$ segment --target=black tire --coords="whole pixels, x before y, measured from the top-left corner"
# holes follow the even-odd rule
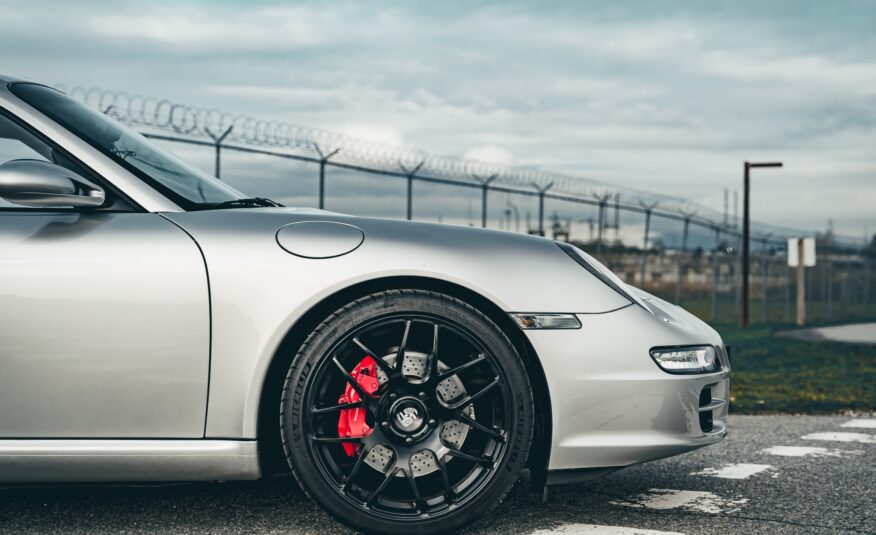
[[[280,421],[284,451],[294,475],[304,492],[342,523],[360,531],[409,535],[448,532],[469,524],[497,505],[517,481],[528,455],[535,423],[532,390],[522,359],[504,332],[484,314],[454,297],[424,290],[391,290],[363,297],[334,312],[309,335],[293,360],[283,388]],[[395,335],[393,329],[400,329],[404,341],[397,346],[374,347],[374,376],[380,378],[379,391],[360,395],[372,429],[367,436],[338,443],[329,440],[333,432],[339,436],[338,415],[350,412],[344,398],[338,400],[341,388],[352,389],[351,367],[358,357],[352,339],[365,351],[362,340],[372,340],[375,346]],[[432,350],[424,358],[414,345],[424,345],[429,328],[433,333]],[[405,497],[405,482],[409,484],[410,497]],[[404,426],[419,427],[415,434]]]

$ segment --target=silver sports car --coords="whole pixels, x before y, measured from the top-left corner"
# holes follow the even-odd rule
[[[728,353],[717,333],[690,313],[625,284],[591,256],[573,246],[538,237],[463,227],[354,217],[310,209],[285,208],[268,199],[248,197],[157,148],[140,135],[51,88],[0,76],[0,481],[7,483],[244,480],[282,471],[291,472],[305,492],[341,522],[366,531],[407,534],[448,531],[471,522],[500,501],[525,469],[537,487],[598,476],[620,468],[713,444],[725,437],[729,376]]]

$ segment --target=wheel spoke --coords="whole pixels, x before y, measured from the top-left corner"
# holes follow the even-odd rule
[[[436,322],[433,326],[433,339],[432,348],[429,356],[428,377],[430,379],[439,376],[438,363],[439,365],[438,352],[439,326]]]
[[[454,502],[455,496],[452,486],[451,486],[447,472],[447,468],[446,464],[443,459],[435,455],[438,464],[444,490],[445,500],[450,503]]]
[[[482,457],[473,455],[448,447],[447,455],[458,458],[474,462],[492,467],[496,463],[491,459],[486,457]]]
[[[415,500],[416,506],[419,512],[424,513],[428,510],[428,506],[425,501],[422,497],[420,493],[413,474],[413,468],[409,465],[407,470],[405,470],[405,474],[408,481],[410,485]]]
[[[361,441],[363,437],[328,437],[310,436],[311,440],[318,443],[329,444],[337,444],[353,442],[357,442]]]
[[[467,396],[461,400],[447,406],[448,409],[455,411],[464,408],[482,397],[499,384],[499,378],[495,378],[480,390],[475,393],[475,394]]]
[[[387,471],[384,478],[378,486],[370,495],[364,504],[369,507],[380,494],[396,476],[396,475],[401,468],[396,466],[394,469]]]
[[[446,371],[442,373],[438,376],[438,380],[442,381],[447,378],[457,374],[486,360],[485,354],[479,354],[477,357],[455,368]]]
[[[368,393],[364,389],[352,376],[343,366],[336,357],[333,357],[333,361],[334,363],[344,376],[347,381],[352,387],[359,395],[362,400],[375,397]]]
[[[319,408],[314,407],[310,409],[309,413],[313,416],[317,416],[329,413],[337,412],[348,409],[351,409],[364,406],[364,402],[360,400],[360,401],[349,403],[344,403],[332,406],[325,407]]]
[[[366,355],[371,356],[377,366],[383,370],[388,376],[393,372],[393,368],[376,353],[371,351],[359,338],[355,337],[351,341],[362,350]]]
[[[400,345],[397,353],[395,365],[397,371],[401,374],[405,354],[407,347],[411,324],[412,322],[409,320],[405,320],[405,324],[404,331]]]
[[[347,492],[349,487],[361,468],[365,463],[365,459],[370,452],[372,448],[370,447],[364,449],[359,456],[350,473],[345,480],[343,486],[343,491]]]
[[[487,427],[471,418],[467,416],[461,409],[456,415],[459,420],[476,430],[481,432],[500,442],[505,442],[505,436],[498,431]]]

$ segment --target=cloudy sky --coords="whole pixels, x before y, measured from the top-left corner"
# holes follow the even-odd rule
[[[439,153],[542,168],[689,198],[720,210],[724,188],[739,189],[744,159],[781,159],[786,168],[759,172],[754,177],[753,217],[772,224],[821,229],[831,218],[839,231],[856,237],[876,230],[876,6],[871,2],[508,2],[478,5],[472,2],[325,2],[299,3],[166,1],[103,3],[0,0],[4,30],[0,34],[0,72],[46,82],[111,88],[334,130],[389,143],[410,145]]]

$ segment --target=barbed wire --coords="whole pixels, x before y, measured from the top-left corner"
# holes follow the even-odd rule
[[[733,234],[739,231],[725,223],[727,215],[684,198],[625,187],[592,179],[531,168],[501,165],[475,160],[435,154],[419,149],[376,142],[322,129],[229,113],[218,109],[186,105],[169,100],[98,88],[74,87],[68,91],[62,85],[55,85],[58,89],[122,122],[142,130],[170,133],[181,136],[214,141],[307,154],[319,159],[331,157],[331,162],[352,164],[370,168],[377,172],[398,172],[418,168],[417,174],[475,184],[494,176],[491,186],[503,186],[529,191],[548,190],[552,193],[572,195],[611,207],[617,198],[623,199],[623,210],[635,205],[659,207],[660,212],[688,218],[700,224]],[[752,223],[753,232],[761,237],[770,236],[776,239],[815,234],[811,229],[806,231],[761,223]],[[859,239],[837,236],[836,241],[859,244]]]

